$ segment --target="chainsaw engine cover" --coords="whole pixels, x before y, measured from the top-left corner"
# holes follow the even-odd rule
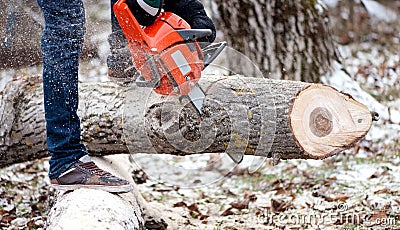
[[[155,92],[165,95],[174,94],[178,94],[187,95],[190,91],[192,83],[197,83],[201,76],[201,72],[204,67],[202,50],[195,38],[209,35],[210,30],[191,30],[190,25],[184,20],[177,15],[170,12],[162,12],[151,26],[144,27],[140,26],[124,0],[120,0],[114,6],[114,11],[124,33],[127,39],[132,56],[133,63],[142,76],[141,80],[153,85]]]

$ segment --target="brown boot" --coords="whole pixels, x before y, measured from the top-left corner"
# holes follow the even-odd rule
[[[71,166],[67,171],[62,174],[57,178],[51,180],[51,186],[59,190],[73,190],[81,188],[97,189],[113,193],[120,193],[132,191],[134,186],[127,181],[119,178],[115,176],[110,173],[99,168],[93,161],[85,162],[86,163],[79,161]]]

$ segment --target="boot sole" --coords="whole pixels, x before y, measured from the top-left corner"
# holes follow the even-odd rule
[[[55,188],[53,189],[64,191],[68,191],[75,190],[83,188],[89,189],[93,189],[100,190],[112,193],[124,193],[132,191],[134,188],[132,184],[123,185],[117,186],[95,185],[89,185],[79,184],[67,185],[51,184],[50,187]]]

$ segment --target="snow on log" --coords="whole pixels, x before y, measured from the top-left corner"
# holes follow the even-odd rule
[[[49,219],[48,221],[50,229],[80,229],[84,226],[88,229],[93,229],[97,228],[106,229],[139,229],[138,217],[135,214],[135,210],[127,201],[123,200],[120,196],[103,191],[90,189],[79,189],[72,192],[58,195],[56,202],[49,214]]]
[[[55,192],[54,202],[48,214],[47,228],[51,229],[130,229],[135,230],[144,229],[145,224],[141,209],[144,204],[140,202],[144,199],[138,196],[139,194],[137,190],[128,193],[118,194],[114,194],[103,191],[90,189],[79,189],[74,191],[64,192]],[[101,158],[94,158],[93,160],[104,169],[109,171],[133,183],[132,177],[129,174],[129,161],[127,155],[121,155],[117,156],[112,156]]]
[[[256,155],[281,159],[301,158],[306,159],[322,159],[336,154],[352,145],[365,136],[371,126],[372,116],[367,107],[355,101],[352,97],[329,86],[293,81],[287,81],[248,77],[236,76],[205,76],[199,81],[206,94],[202,117],[198,115],[186,97],[171,96],[167,97],[156,94],[149,88],[141,88],[134,85],[128,87],[109,82],[105,83],[81,83],[79,88],[80,92],[79,114],[82,122],[82,138],[92,155],[105,155],[121,153],[148,153],[184,155],[206,153],[223,153]],[[48,156],[45,145],[45,124],[43,108],[43,95],[39,77],[25,77],[12,80],[0,94],[0,166]]]

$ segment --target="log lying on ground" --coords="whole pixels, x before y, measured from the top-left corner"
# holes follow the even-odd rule
[[[120,194],[113,194],[102,191],[90,189],[80,189],[68,192],[61,192],[55,191],[52,197],[54,201],[48,215],[48,228],[51,229],[112,229],[147,229],[151,227],[159,227],[156,229],[165,229],[167,225],[164,221],[164,219],[168,221],[168,216],[164,217],[163,213],[157,213],[161,210],[154,211],[145,201],[135,186],[134,191]],[[119,177],[134,183],[130,171],[129,155],[113,155],[97,158],[92,158],[100,167]],[[170,222],[170,227],[174,224]]]
[[[141,219],[140,210],[137,204],[133,205],[125,200],[119,195],[113,194],[103,191],[91,189],[79,189],[71,192],[62,192],[58,193],[54,205],[50,211],[48,217],[48,229],[82,229],[83,225],[87,229],[93,229],[97,228],[104,229],[142,229],[143,224],[137,219]]]
[[[159,153],[181,155],[204,153],[215,153],[228,152],[233,155],[247,154],[286,159],[296,158],[311,159],[322,159],[336,154],[352,145],[365,136],[371,126],[372,118],[370,111],[347,94],[341,93],[328,86],[299,82],[237,76],[222,77],[218,76],[203,76],[200,83],[207,94],[202,116],[198,115],[186,98],[179,98],[175,96],[163,97],[154,93],[150,88],[127,87],[112,83],[80,83],[80,109],[79,113],[82,123],[82,137],[92,155],[105,155],[121,153]],[[40,78],[36,77],[16,79],[9,83],[0,95],[0,166],[47,156],[45,145],[45,126]]]

